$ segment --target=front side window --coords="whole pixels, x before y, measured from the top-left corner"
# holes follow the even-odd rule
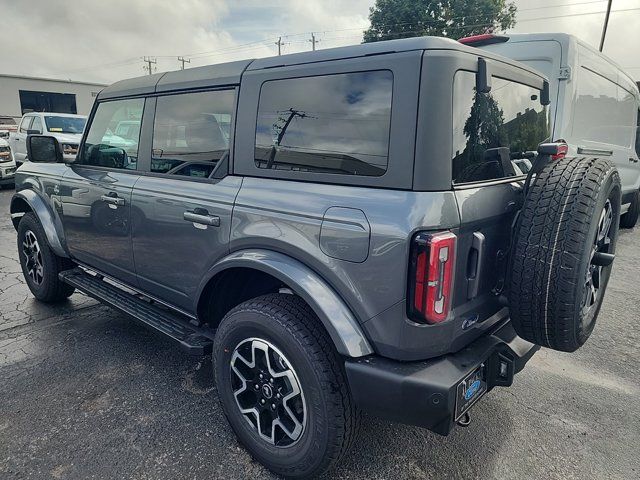
[[[257,121],[255,151],[255,163],[257,168],[368,176],[382,176],[387,169],[390,131],[393,78],[392,71],[375,71],[266,81],[261,88]]]
[[[457,184],[492,180],[523,175],[528,169],[539,144],[550,138],[550,131],[548,109],[540,103],[540,91],[529,86],[498,78],[493,77],[491,91],[487,94],[476,92],[475,86],[476,82],[475,73],[460,71],[455,74],[454,82],[453,143],[453,182]]]
[[[20,132],[23,133],[27,133],[30,127],[30,125],[33,119],[33,116],[23,117],[20,127]]]
[[[83,132],[86,122],[86,118],[53,116],[47,115],[45,118],[45,123],[49,132],[55,133],[76,134],[80,134]]]
[[[29,129],[32,130],[36,130],[40,133],[42,133],[43,132],[42,127],[42,122],[40,118],[41,117],[34,117],[33,121]]]
[[[88,165],[135,170],[137,165],[139,133],[144,105],[144,98],[132,99],[102,102],[98,106],[88,131],[82,153],[78,163]],[[137,126],[137,135],[119,135],[122,131],[122,124]]]
[[[151,172],[199,178],[209,178],[219,161],[229,155],[229,138],[235,94],[234,90],[225,90],[182,94],[159,97],[157,102],[154,126]]]

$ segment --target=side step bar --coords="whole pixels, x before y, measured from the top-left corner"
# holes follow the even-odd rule
[[[79,268],[76,268],[58,273],[60,280],[73,286],[97,300],[131,316],[135,319],[177,341],[186,352],[191,355],[205,355],[212,352],[213,338],[213,333],[191,324],[187,318],[150,303],[106,281],[95,275],[90,274]]]

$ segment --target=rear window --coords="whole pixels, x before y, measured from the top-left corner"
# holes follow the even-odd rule
[[[522,162],[533,157],[539,144],[550,138],[550,131],[548,109],[540,103],[540,91],[526,85],[493,77],[491,91],[487,94],[475,92],[476,76],[473,72],[460,71],[455,74],[454,85],[453,133],[453,180],[455,184],[495,180],[504,178],[521,176],[526,173],[529,162]]]
[[[255,149],[255,163],[258,168],[368,176],[381,176],[387,171],[393,82],[393,75],[391,71],[384,70],[277,80],[265,82],[261,89],[257,121]]]

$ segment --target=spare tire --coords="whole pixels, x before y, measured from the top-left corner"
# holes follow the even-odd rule
[[[593,330],[610,275],[619,226],[621,193],[620,178],[613,164],[608,160],[593,158],[565,158],[546,165],[532,182],[517,221],[509,270],[509,305],[512,322],[519,336],[531,342],[560,351],[573,352],[583,345]]]

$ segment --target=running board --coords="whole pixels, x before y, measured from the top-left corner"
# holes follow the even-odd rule
[[[131,316],[135,319],[177,341],[186,352],[191,355],[205,355],[212,352],[212,333],[189,323],[187,317],[176,314],[142,299],[106,281],[95,275],[90,274],[79,268],[59,272],[59,279],[105,304]]]

